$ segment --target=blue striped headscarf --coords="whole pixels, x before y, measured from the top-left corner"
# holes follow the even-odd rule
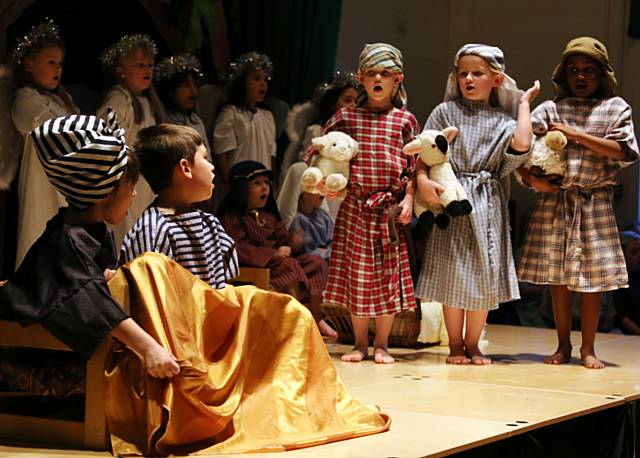
[[[392,45],[384,43],[375,43],[373,44],[366,44],[359,57],[358,67],[358,71],[363,72],[372,68],[381,68],[390,70],[397,73],[403,74],[403,59],[401,51]],[[407,95],[403,83],[400,82],[396,91],[392,96],[392,104],[398,108],[402,108],[406,106],[407,100]],[[365,103],[367,96],[366,92],[361,85],[358,89],[359,93],[356,100],[356,105],[360,106]]]
[[[30,133],[35,145],[38,157],[50,182],[64,195],[72,208],[82,210],[107,197],[116,186],[124,174],[128,158],[128,149],[125,142],[124,129],[118,128],[114,111],[109,108],[106,122],[97,116],[75,115],[51,119],[45,122]]]

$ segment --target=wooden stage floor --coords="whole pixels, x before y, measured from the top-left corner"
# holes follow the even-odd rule
[[[390,365],[376,365],[371,360],[356,364],[341,362],[339,358],[350,347],[333,344],[328,346],[342,379],[351,392],[365,403],[377,405],[392,416],[391,430],[385,433],[291,452],[253,455],[263,458],[312,457],[316,458],[365,457],[404,457],[445,456],[545,426],[640,399],[640,338],[615,334],[597,334],[596,351],[607,366],[604,370],[588,370],[579,365],[580,334],[573,333],[574,357],[571,364],[558,366],[543,365],[542,358],[556,349],[555,330],[495,325],[488,325],[484,351],[495,360],[491,366],[451,366],[444,363],[448,350],[444,347],[430,347],[416,350],[391,349],[397,363]],[[47,456],[59,458],[86,456],[111,456],[107,453],[29,448],[0,445],[0,456],[27,458]]]

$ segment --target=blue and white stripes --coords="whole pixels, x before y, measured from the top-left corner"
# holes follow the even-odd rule
[[[31,132],[39,159],[51,183],[65,196],[71,207],[78,209],[84,209],[107,197],[116,186],[124,173],[128,158],[123,129],[118,128],[114,111],[109,110],[107,122],[96,116],[74,115],[47,120]]]

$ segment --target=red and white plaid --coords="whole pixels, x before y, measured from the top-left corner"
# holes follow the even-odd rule
[[[413,174],[414,164],[413,159],[402,154],[402,147],[414,138],[421,128],[413,115],[405,110],[395,109],[385,114],[377,114],[361,108],[345,108],[334,115],[323,128],[323,134],[336,130],[347,133],[359,143],[359,152],[351,162],[348,193],[340,208],[335,225],[328,279],[324,297],[325,302],[348,307],[355,316],[377,316],[395,313],[415,307],[415,298],[405,238],[401,233],[399,246],[395,247],[389,242],[388,217],[388,207],[396,201],[405,184],[404,176]],[[379,199],[377,195],[367,206],[367,200],[378,193],[384,193],[387,198]],[[316,152],[309,150],[304,159],[309,161]]]
[[[533,121],[546,127],[551,122],[559,122],[598,137],[618,141],[627,157],[622,161],[616,161],[594,152],[581,145],[570,142],[567,149],[567,168],[561,190],[552,194],[541,194],[529,227],[518,270],[518,277],[523,281],[538,284],[567,285],[569,290],[580,292],[601,292],[626,287],[628,282],[626,266],[619,239],[612,203],[612,186],[615,182],[619,170],[638,158],[638,148],[634,133],[630,106],[619,96],[604,100],[568,98],[555,102],[544,102],[532,113]]]

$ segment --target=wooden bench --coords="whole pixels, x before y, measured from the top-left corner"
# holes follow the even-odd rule
[[[9,413],[2,410],[2,399],[13,396],[36,396],[28,393],[0,392],[0,438],[32,444],[62,445],[67,447],[97,450],[109,450],[110,446],[107,434],[104,397],[105,393],[104,366],[112,345],[112,338],[107,336],[86,363],[86,391],[84,403],[84,418],[80,420],[60,419],[29,414]],[[0,320],[0,346],[24,347],[53,350],[72,351],[40,325],[20,326],[17,322]]]

